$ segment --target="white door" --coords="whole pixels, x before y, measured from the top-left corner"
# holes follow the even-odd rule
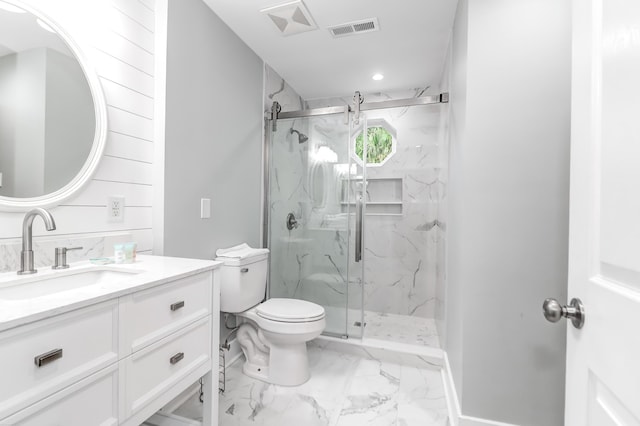
[[[565,425],[574,426],[640,425],[640,0],[573,0],[573,51],[569,289],[569,297],[582,299],[586,315],[583,329],[577,329],[568,323]]]

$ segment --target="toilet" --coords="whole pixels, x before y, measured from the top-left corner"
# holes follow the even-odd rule
[[[246,360],[242,370],[246,375],[268,383],[289,386],[295,386],[305,383],[310,377],[308,363],[306,342],[318,337],[325,328],[325,312],[322,306],[304,300],[280,298],[269,299],[263,302],[265,295],[268,264],[268,253],[263,249],[258,253],[241,258],[221,257],[215,259],[225,262],[221,268],[221,312],[232,313],[245,320],[237,331],[237,337]]]

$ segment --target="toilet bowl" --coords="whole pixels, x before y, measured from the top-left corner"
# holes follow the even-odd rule
[[[235,314],[244,321],[237,330],[237,337],[246,360],[242,370],[246,375],[269,383],[288,386],[295,386],[306,382],[310,378],[306,342],[319,336],[325,328],[325,312],[322,306],[304,300],[280,298],[269,299],[263,302],[266,286],[268,254],[261,253],[255,256],[250,256],[239,259],[216,258],[225,262],[221,269],[221,311]]]

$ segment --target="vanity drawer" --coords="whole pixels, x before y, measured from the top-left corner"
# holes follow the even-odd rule
[[[211,299],[213,280],[213,273],[209,271],[136,293],[121,298],[120,310],[121,314],[121,326],[120,330],[122,355],[125,356],[135,352],[175,332],[198,319],[210,315],[211,311]]]
[[[170,336],[128,357],[120,362],[121,380],[125,388],[123,406],[121,410],[121,415],[124,420],[144,409],[157,398],[171,394],[171,390],[182,381],[188,381],[184,386],[194,382],[211,368],[211,317],[206,317],[186,327],[181,332]],[[151,415],[171,399],[163,402],[146,414]]]
[[[31,426],[56,425],[75,426],[85,426],[92,425],[109,426],[118,424],[118,407],[117,403],[118,381],[117,363],[116,363],[46,398],[11,416],[0,421],[0,425]]]
[[[89,307],[9,330],[0,334],[0,384],[0,418],[4,418],[109,365],[117,363],[118,357],[117,320],[118,306],[115,300]]]

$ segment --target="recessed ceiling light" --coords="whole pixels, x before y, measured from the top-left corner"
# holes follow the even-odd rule
[[[0,1],[0,9],[2,9],[9,12],[18,13],[26,13],[26,11],[20,8],[4,2]]]
[[[383,74],[377,73],[372,76],[372,78],[373,80],[378,81],[383,79],[385,77],[382,75]]]

